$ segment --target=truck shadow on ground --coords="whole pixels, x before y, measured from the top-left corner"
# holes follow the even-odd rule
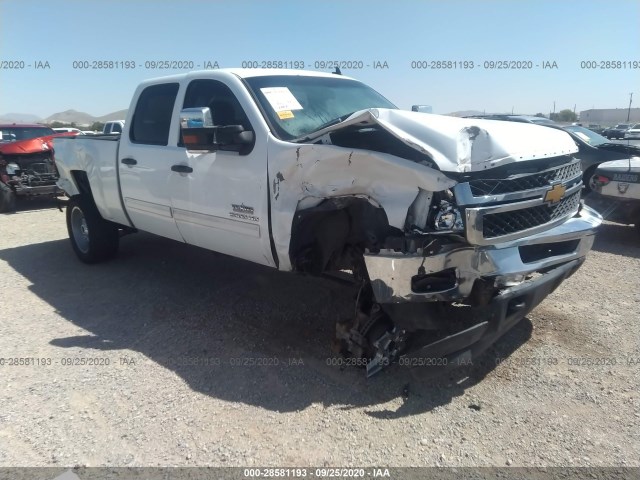
[[[15,205],[15,211],[0,213],[0,215],[8,215],[17,214],[25,212],[30,212],[55,209],[58,208],[58,203],[56,199],[49,197],[37,197],[29,198],[18,198]]]
[[[60,355],[98,356],[83,349],[106,351],[114,363],[137,352],[176,373],[195,391],[228,401],[244,403],[279,412],[301,410],[316,402],[350,408],[366,407],[369,415],[382,418],[396,418],[418,414],[448,403],[491,373],[497,365],[496,359],[507,357],[531,337],[532,324],[527,318],[509,332],[479,361],[433,378],[423,378],[407,368],[395,365],[369,379],[356,367],[340,368],[330,346],[336,320],[353,314],[353,292],[342,284],[327,279],[283,273],[244,261],[145,234],[123,237],[119,256],[111,262],[90,266],[79,263],[66,239],[0,250],[0,258],[31,282],[30,290],[53,307],[60,317],[89,332],[85,335],[48,339],[50,344],[65,350]],[[379,410],[382,403],[402,398],[402,402],[392,410]],[[144,369],[138,357],[138,365],[130,368]],[[144,376],[144,370],[132,373]]]
[[[592,249],[602,252],[634,258],[640,258],[640,229],[633,227],[635,226],[608,222],[602,224],[597,232],[594,244]]]

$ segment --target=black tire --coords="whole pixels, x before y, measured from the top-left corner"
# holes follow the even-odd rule
[[[7,213],[15,211],[16,207],[16,195],[9,186],[1,182],[0,183],[0,213]]]
[[[590,194],[593,190],[590,182],[598,166],[599,165],[593,165],[583,172],[583,196]]]
[[[67,227],[72,247],[79,259],[85,263],[91,264],[101,262],[113,257],[117,253],[119,244],[119,232],[116,225],[103,219],[100,214],[92,199],[82,195],[71,197],[67,205],[66,213]]]

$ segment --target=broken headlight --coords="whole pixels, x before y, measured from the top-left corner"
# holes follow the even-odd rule
[[[441,200],[439,204],[434,206],[435,211],[434,220],[434,229],[440,231],[447,231],[460,232],[464,230],[464,226],[461,213],[456,205],[446,200]]]
[[[8,175],[15,175],[19,173],[20,167],[15,163],[8,163],[5,168]]]

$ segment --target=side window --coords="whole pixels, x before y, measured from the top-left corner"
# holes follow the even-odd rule
[[[182,108],[205,107],[209,107],[211,111],[213,123],[217,126],[236,125],[242,125],[245,130],[253,130],[248,118],[245,113],[240,103],[227,85],[217,80],[203,79],[198,79],[191,82],[188,87],[185,96],[184,103]],[[180,135],[179,145],[182,145],[182,139]]]
[[[122,128],[120,124],[116,122],[112,124],[112,132],[115,133],[120,133],[122,132]]]
[[[173,109],[178,90],[179,84],[175,83],[166,84],[152,85],[143,90],[138,100],[135,110],[130,131],[130,138],[132,142],[137,143],[159,145],[167,145],[172,116]]]

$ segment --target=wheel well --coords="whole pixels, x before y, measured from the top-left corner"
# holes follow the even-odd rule
[[[81,170],[72,170],[71,174],[76,185],[80,195],[87,196],[92,199],[93,198],[89,181],[88,177],[86,172]]]
[[[318,274],[327,271],[333,271],[352,268],[360,261],[365,250],[380,251],[387,237],[401,235],[400,231],[390,226],[384,209],[374,206],[367,199],[355,197],[339,197],[328,199],[314,207],[296,212],[294,217],[289,252],[290,260],[294,270]]]

